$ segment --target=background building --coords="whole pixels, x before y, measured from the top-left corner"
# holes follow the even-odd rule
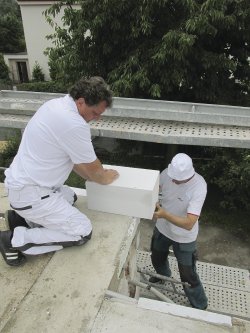
[[[47,39],[47,36],[53,33],[54,29],[46,20],[44,12],[56,1],[38,0],[17,0],[21,10],[27,53],[9,54],[4,54],[4,59],[10,70],[10,76],[14,83],[20,83],[32,80],[32,72],[36,62],[39,64],[45,76],[45,80],[50,80],[50,77],[48,63],[48,58],[44,53],[47,47],[53,46],[52,41]],[[56,24],[61,25],[61,20],[63,13],[63,11],[57,15],[55,19]]]

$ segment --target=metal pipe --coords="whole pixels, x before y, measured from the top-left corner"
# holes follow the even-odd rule
[[[144,269],[137,268],[137,270],[138,272],[146,274],[150,276],[155,277],[168,282],[176,284],[180,284],[186,287],[190,287],[190,285],[186,282],[182,282],[169,277],[166,277],[166,276],[155,273],[152,272]]]
[[[172,285],[173,289],[171,289],[169,288],[164,285],[160,284],[156,285],[155,283],[152,283],[147,280],[145,276],[145,274],[141,273],[142,275],[145,283],[151,286],[153,286],[157,289],[165,290],[165,291],[173,293],[181,296],[185,296],[186,297],[185,293],[183,292],[181,292],[177,291],[176,287]]]
[[[160,292],[155,288],[150,286],[150,285],[140,282],[136,280],[128,280],[128,282],[136,286],[144,288],[151,291],[154,295],[163,301],[169,303],[174,303],[173,301]]]

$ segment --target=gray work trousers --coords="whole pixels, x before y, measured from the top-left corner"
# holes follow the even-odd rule
[[[197,251],[196,250],[196,241],[189,243],[179,243],[172,240],[168,238],[159,232],[155,227],[151,243],[151,259],[153,266],[158,274],[164,275],[170,277],[171,273],[168,260],[169,248],[172,244],[173,250],[177,260],[181,281],[189,283],[190,287],[183,287],[184,291],[190,303],[194,308],[203,309],[207,309],[207,298],[203,287],[196,270]]]

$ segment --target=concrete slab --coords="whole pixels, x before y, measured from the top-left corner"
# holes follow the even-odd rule
[[[187,318],[191,318],[195,320],[203,321],[221,326],[232,327],[232,318],[229,316],[219,314],[208,311],[201,310],[172,303],[171,304],[164,302],[150,299],[141,297],[143,298],[139,298],[138,305],[141,308],[158,311],[164,313],[171,314],[175,316]]]
[[[0,332],[39,332],[43,333],[48,332],[88,332],[91,328],[94,320],[101,306],[105,292],[119,264],[120,254],[120,247],[127,235],[130,225],[134,223],[131,218],[123,216],[89,211],[86,205],[86,198],[80,196],[77,206],[93,221],[93,235],[91,241],[81,247],[69,248],[55,254],[51,257],[45,256],[29,258],[27,264],[20,268],[12,268],[8,267],[0,257],[0,266],[1,278],[0,282],[1,294],[4,300],[0,302],[1,327]]]
[[[0,288],[1,292],[0,311],[0,332],[12,332],[10,331],[5,331],[6,324],[12,322],[13,316],[22,302],[29,293],[36,282],[39,278],[46,266],[49,262],[52,255],[50,254],[37,258],[33,258],[24,266],[17,269],[11,267],[6,265],[1,256],[0,261]]]
[[[140,308],[134,304],[129,304],[124,302],[105,299],[96,319],[91,333],[129,333],[136,333],[140,332],[147,333],[160,333],[164,332],[173,333],[179,333],[183,332],[188,333],[224,333],[228,332],[229,333],[248,332],[250,328],[250,323],[241,321],[241,327],[238,326],[238,323],[233,323],[233,327],[227,327],[196,320],[183,318],[156,311]]]
[[[8,209],[10,209],[9,203],[7,197],[7,195],[4,189],[4,184],[2,183],[0,183],[0,216],[3,216],[5,211]],[[0,225],[0,231],[1,229],[1,223]]]
[[[144,331],[146,333],[158,333],[163,332],[174,333],[178,332],[197,333],[250,332],[250,322],[233,320],[232,328],[224,327],[188,318],[183,318],[153,310],[138,308],[136,300],[123,296],[119,297],[120,301],[114,300],[116,293],[112,292],[113,301],[106,299],[108,292],[106,292],[114,279],[118,279],[127,253],[138,225],[138,219],[117,215],[92,211],[87,209],[86,197],[80,196],[86,192],[79,190],[78,208],[83,211],[92,221],[94,230],[92,240],[81,247],[69,248],[54,254],[30,257],[24,267],[16,268],[8,267],[0,256],[0,287],[1,291],[0,314],[0,333],[25,333],[29,332],[44,333],[66,333],[71,332],[78,333],[123,333]],[[0,183],[0,195],[1,201],[0,212],[3,216],[4,209],[9,208],[7,198],[3,192],[3,185]],[[130,274],[127,270],[123,269],[123,275]],[[0,222],[0,226],[4,227],[3,218]]]

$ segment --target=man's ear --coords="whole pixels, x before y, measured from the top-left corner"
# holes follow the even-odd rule
[[[80,99],[75,100],[76,104],[80,106],[83,106],[81,105],[85,104],[85,99],[82,97],[78,98]]]

